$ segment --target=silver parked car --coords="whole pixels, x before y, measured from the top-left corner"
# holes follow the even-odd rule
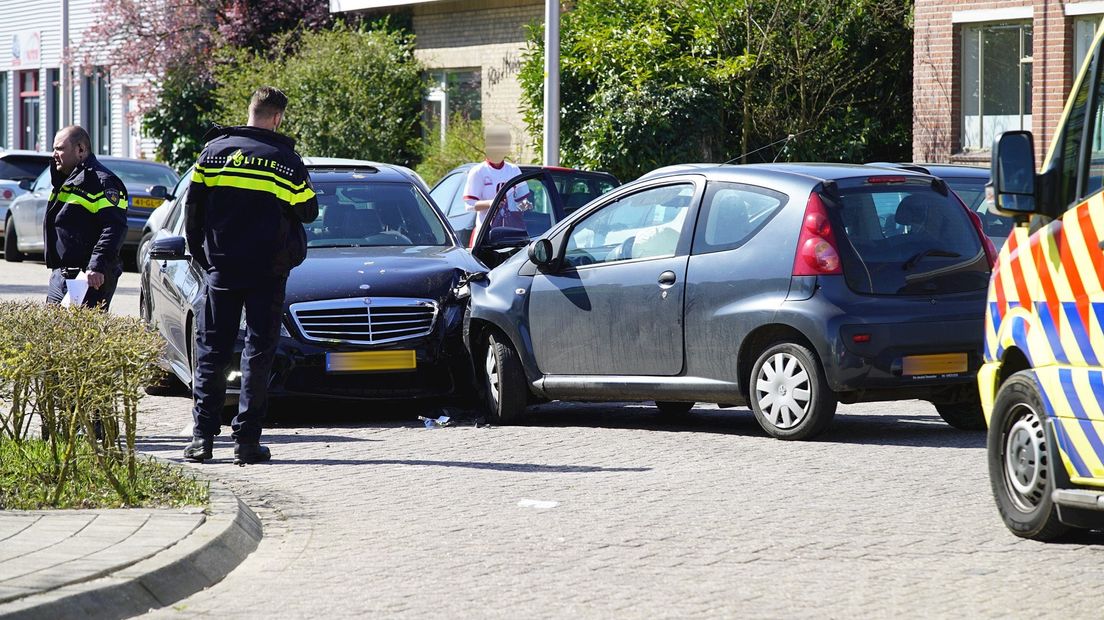
[[[175,187],[177,180],[177,174],[166,165],[150,161],[103,156],[98,158],[124,182],[129,196],[127,210],[128,230],[122,254],[127,261],[134,256],[143,232],[143,226],[150,215],[168,195],[168,188]],[[30,184],[29,191],[13,200],[4,222],[5,240],[5,260],[9,262],[20,262],[27,253],[41,254],[45,252],[43,236],[44,221],[46,208],[52,188],[49,166]]]

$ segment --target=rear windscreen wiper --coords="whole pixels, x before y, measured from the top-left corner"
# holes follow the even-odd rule
[[[902,269],[908,271],[917,265],[920,261],[926,257],[931,256],[951,258],[960,258],[961,254],[946,250],[938,249],[927,249],[915,254],[903,263]]]

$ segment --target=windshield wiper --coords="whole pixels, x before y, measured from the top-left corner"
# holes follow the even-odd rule
[[[368,247],[361,244],[321,244],[319,245],[308,245],[308,249],[323,248],[345,248]]]
[[[946,250],[938,249],[926,249],[912,256],[903,263],[902,269],[906,271],[910,270],[924,258],[930,256],[953,258],[960,258],[961,254]]]

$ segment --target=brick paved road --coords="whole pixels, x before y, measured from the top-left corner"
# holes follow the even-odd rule
[[[264,519],[266,536],[258,550],[223,582],[154,616],[289,617],[403,616],[412,618],[623,617],[885,617],[890,616],[1099,618],[1104,584],[1104,535],[1089,534],[1067,544],[1046,545],[1016,539],[1000,524],[988,490],[982,434],[958,432],[942,424],[930,404],[906,403],[845,406],[822,442],[788,443],[764,438],[747,410],[697,409],[680,424],[665,424],[654,409],[639,406],[547,405],[536,411],[526,427],[423,429],[414,418],[424,410],[397,403],[336,412],[324,403],[299,404],[300,413],[267,432],[276,462],[242,468],[229,465],[230,443],[215,447],[221,462],[200,466],[233,486]],[[182,446],[190,401],[183,396],[146,399],[141,419],[147,451],[176,459]],[[11,282],[1,266],[0,282]]]

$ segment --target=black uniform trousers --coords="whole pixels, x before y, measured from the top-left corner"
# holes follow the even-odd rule
[[[118,275],[107,273],[104,277],[104,283],[97,289],[89,287],[81,304],[88,307],[101,307],[104,311],[108,310],[118,283]],[[47,294],[47,304],[61,304],[67,292],[67,287],[64,269],[52,269]]]
[[[197,437],[212,437],[220,432],[220,412],[225,402],[228,370],[239,331],[243,307],[246,319],[246,335],[240,363],[241,385],[238,412],[231,425],[236,443],[255,443],[259,441],[268,403],[268,385],[279,336],[285,291],[286,278],[261,278],[248,287],[224,288],[207,283],[205,291],[203,312],[198,316],[195,347],[196,361],[193,391],[194,405],[194,422],[193,435]]]

